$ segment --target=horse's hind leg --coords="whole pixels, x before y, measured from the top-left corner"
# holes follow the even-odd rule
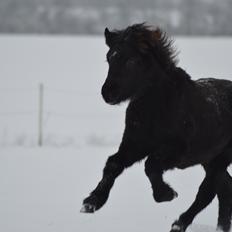
[[[177,197],[177,193],[166,183],[164,182],[163,177],[163,172],[171,168],[166,165],[166,164],[162,162],[154,156],[150,155],[147,159],[145,163],[145,172],[149,179],[152,187],[153,192],[153,196],[156,202],[159,202],[170,201]]]
[[[189,225],[190,225],[197,214],[201,211],[208,205],[209,205],[214,198],[216,194],[214,181],[215,175],[212,173],[208,173],[206,169],[206,176],[203,181],[200,187],[195,200],[188,210],[184,213],[181,215],[177,221],[173,223],[172,227],[171,232],[184,232]]]
[[[219,169],[223,171],[218,176],[215,181],[216,181],[216,191],[219,202],[219,209],[218,224],[218,228],[222,229],[222,231],[227,232],[231,231],[230,230],[231,225],[232,209],[232,178],[229,174],[227,170],[227,168],[230,164],[232,160],[232,148],[228,148],[223,154],[219,156],[216,163],[217,165],[217,169]]]
[[[231,225],[232,209],[232,179],[228,172],[226,171],[221,175],[217,184],[217,194],[219,202],[219,211],[218,224],[218,228],[222,229],[222,231],[227,232],[231,231],[230,230]]]

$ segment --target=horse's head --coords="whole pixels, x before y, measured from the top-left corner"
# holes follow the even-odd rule
[[[137,24],[127,28],[124,30],[115,30],[111,32],[106,27],[105,32],[105,37],[109,50],[107,54],[107,61],[109,64],[109,69],[107,78],[102,88],[102,95],[105,101],[110,104],[117,104],[123,101],[131,99],[135,97],[154,83],[155,76],[159,76],[159,72],[161,65],[164,69],[175,65],[173,53],[171,46],[171,42],[160,29],[153,30],[149,27],[143,24]]]

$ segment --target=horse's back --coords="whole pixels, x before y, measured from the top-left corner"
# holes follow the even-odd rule
[[[217,113],[231,113],[232,115],[232,81],[223,79],[209,78],[205,78],[203,79],[199,79],[195,81],[197,87],[200,91],[203,97],[210,105],[214,106],[217,111],[220,111]]]

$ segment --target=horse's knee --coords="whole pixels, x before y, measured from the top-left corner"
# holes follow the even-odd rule
[[[219,205],[227,205],[229,208],[229,205],[232,209],[232,178],[229,174],[228,172],[225,172],[217,181],[216,191],[218,196],[219,201]]]
[[[218,195],[222,194],[224,195],[230,192],[231,195],[232,191],[232,179],[228,172],[226,171],[219,173],[214,179],[216,191]]]
[[[164,168],[163,170],[162,165],[157,162],[156,161],[153,157],[148,157],[148,158],[145,162],[145,170],[144,170],[146,175],[149,179],[152,185],[152,186],[157,185],[163,184],[163,176]]]
[[[148,177],[154,174],[158,175],[162,175],[165,169],[162,165],[162,164],[159,160],[152,156],[153,157],[148,157],[146,161],[145,162],[145,172]]]
[[[168,184],[163,181],[163,173],[165,170],[165,169],[159,161],[154,157],[148,157],[148,158],[145,163],[145,172],[149,179],[153,190],[153,196],[155,201],[157,202],[161,202],[170,201],[177,197],[178,195]]]
[[[120,175],[120,174],[123,170],[125,165],[124,165],[123,161],[119,155],[115,154],[115,155],[110,156],[107,161],[105,167],[103,171],[104,175],[111,175],[115,177],[119,175]]]

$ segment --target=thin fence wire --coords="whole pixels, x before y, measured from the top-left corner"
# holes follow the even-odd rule
[[[88,95],[92,95],[88,92],[82,91],[82,90],[63,88],[60,89],[58,88],[45,87],[44,90],[46,96],[50,95],[50,98],[52,94],[56,94],[56,93],[68,96],[69,95],[74,95],[72,94],[79,96]],[[31,109],[33,110],[23,111],[0,111],[0,117],[7,117],[22,116],[29,115],[27,116],[38,114],[38,109]],[[83,115],[84,116],[83,114],[79,112],[69,113],[57,112],[59,111],[44,110],[44,114],[47,115],[57,117],[75,118]],[[27,93],[31,92],[38,93],[38,89],[34,88],[0,88],[0,94],[4,94],[8,93],[10,94],[18,92],[23,93]]]
[[[51,93],[66,94],[73,95],[71,94],[76,95],[91,95],[94,94],[88,91],[84,91],[81,89],[73,89],[57,88],[45,87],[45,91],[49,91],[47,92]]]

